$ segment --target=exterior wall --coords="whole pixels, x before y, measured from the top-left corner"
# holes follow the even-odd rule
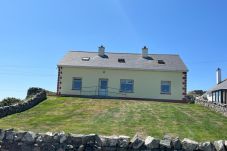
[[[175,100],[184,100],[186,93],[186,73],[178,72],[172,72],[150,71],[136,71],[132,70],[112,69],[102,69],[86,68],[64,67],[60,67],[60,73],[58,85],[58,94],[67,95],[98,95],[99,78],[108,79],[108,96],[117,97],[140,98],[156,99]],[[134,93],[119,93],[120,85],[120,79],[130,79],[134,80]],[[161,81],[171,81],[171,94],[160,94],[161,85]],[[72,81],[74,77],[82,78],[82,91],[72,90]]]

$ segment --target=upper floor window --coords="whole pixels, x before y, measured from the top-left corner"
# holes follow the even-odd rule
[[[133,80],[127,79],[121,79],[120,82],[120,90],[121,92],[132,93],[133,92],[134,82]]]
[[[171,81],[161,81],[161,94],[171,94]]]
[[[81,90],[82,84],[82,79],[80,78],[73,78],[72,87],[73,90]]]

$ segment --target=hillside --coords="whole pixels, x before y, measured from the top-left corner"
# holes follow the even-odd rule
[[[105,135],[127,135],[132,136],[138,132],[144,136],[151,135],[159,138],[166,134],[168,134],[182,138],[187,137],[198,141],[211,140],[226,139],[227,131],[227,119],[221,115],[198,105],[192,104],[186,104],[168,103],[144,101],[121,100],[95,99],[64,97],[49,97],[48,99],[37,106],[29,110],[22,113],[12,115],[2,119],[0,119],[0,128],[14,128],[22,130],[31,130],[36,132],[59,131],[88,134],[89,133],[95,133]]]

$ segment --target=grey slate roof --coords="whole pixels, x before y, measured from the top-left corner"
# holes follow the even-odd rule
[[[113,53],[105,52],[106,57],[102,57],[98,56],[98,52],[73,51],[69,51],[58,64],[58,66],[82,67],[101,68],[114,68],[121,69],[142,70],[148,70],[169,71],[181,71],[185,72],[188,70],[186,66],[183,62],[179,55],[159,54],[151,54],[149,55],[150,59],[146,59],[142,58],[141,54],[129,53]],[[125,63],[119,63],[118,60],[119,58],[123,58],[125,59]],[[90,57],[90,61],[82,61],[83,56],[84,57]],[[162,60],[166,63],[164,64],[158,64],[158,60]]]
[[[220,83],[215,86],[215,87],[210,90],[210,91],[223,90],[225,90],[223,89],[227,90],[227,79],[224,80]]]

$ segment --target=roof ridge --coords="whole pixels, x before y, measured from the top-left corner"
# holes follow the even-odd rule
[[[104,53],[113,54],[127,54],[136,55],[140,55],[143,53],[134,53],[120,52],[106,52]],[[99,53],[96,51],[97,52],[93,51],[79,51],[71,50],[68,52],[79,52],[92,53]],[[150,55],[166,55],[179,56],[179,54],[147,54]]]

